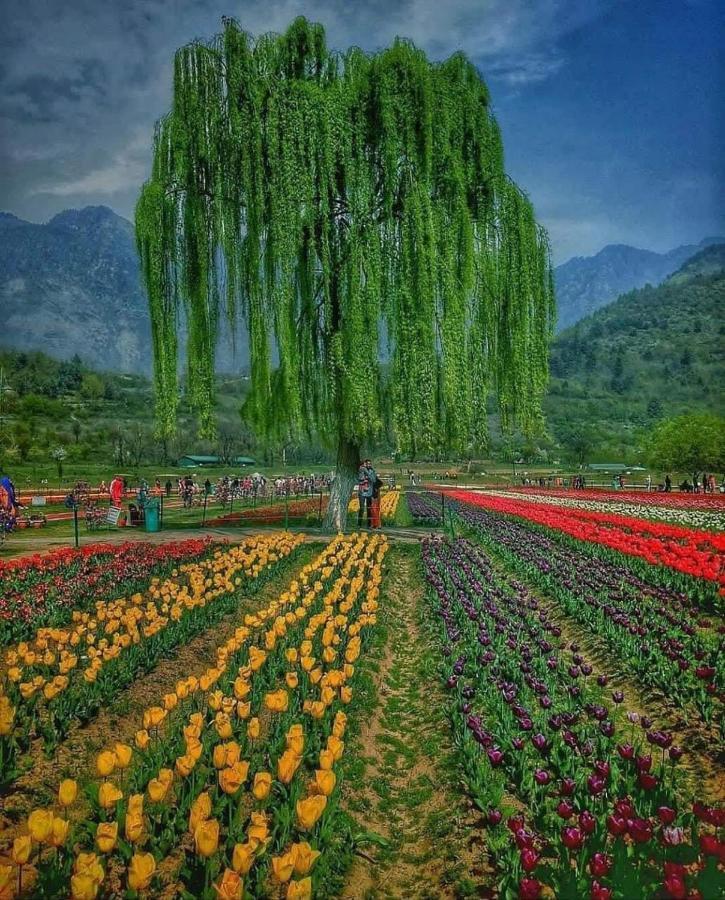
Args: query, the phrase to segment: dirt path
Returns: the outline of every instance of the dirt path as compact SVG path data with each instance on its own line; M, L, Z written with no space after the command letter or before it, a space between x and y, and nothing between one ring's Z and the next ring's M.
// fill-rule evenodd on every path
M373 838L360 844L341 896L347 900L371 900L375 898L434 898L481 895L483 852L472 843L481 833L472 827L463 794L457 781L445 712L445 700L440 689L432 652L419 628L423 589L414 547L393 546L386 567L395 577L387 577L383 619L388 635L380 656L376 678L377 697L352 753L364 762L365 768L346 782L345 805L363 831Z
M10 794L3 799L0 820L0 841L6 841L32 808L49 803L59 782L66 777L82 779L92 770L95 754L115 741L133 743L134 734L141 726L142 711L149 705L157 704L164 693L173 691L178 679L188 674L198 674L214 663L217 648L231 636L245 613L255 610L269 602L315 554L317 547L305 545L290 559L284 560L278 571L256 591L241 596L238 607L209 629L175 650L173 654L116 696L86 725L73 727L68 736L49 758L45 755L40 741L36 741L26 759L31 768L16 781Z

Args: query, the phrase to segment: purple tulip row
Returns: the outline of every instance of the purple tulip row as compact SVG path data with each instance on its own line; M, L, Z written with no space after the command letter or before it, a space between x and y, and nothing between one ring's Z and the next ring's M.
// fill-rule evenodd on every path
M685 839L695 821L692 813L676 813L678 792L675 764L683 752L672 744L672 736L654 728L649 718L622 712L624 696L619 690L607 695L607 676L596 676L577 646L567 645L543 604L516 580L500 575L484 552L467 541L426 541L422 551L433 609L443 622L443 653L449 663L445 681L451 694L451 716L461 750L469 788L494 831L504 818L501 806L506 791L528 806L527 814L509 818L510 839L501 842L502 895L518 889L521 896L538 898L545 882L560 896L594 896L599 900L620 896L622 885L636 886L639 896L653 896L668 877L664 863L699 866L695 889L713 876L710 858L725 849L717 837L704 832L705 840L715 840L708 854ZM720 813L703 805L709 825L725 825Z
M418 493L408 492L406 496L409 511L416 524L433 525L440 525L442 517L442 510L440 498L435 495L430 493L422 495Z
M566 613L603 638L610 648L641 681L656 688L679 706L692 704L706 722L721 717L724 682L722 630L701 615L682 593L647 581L625 566L598 555L590 555L566 539L560 540L544 531L481 509L455 503L460 520L510 566L555 599Z

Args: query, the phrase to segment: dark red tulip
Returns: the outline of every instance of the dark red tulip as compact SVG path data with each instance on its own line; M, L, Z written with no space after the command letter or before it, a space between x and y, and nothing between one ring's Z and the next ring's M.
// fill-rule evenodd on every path
M715 674L716 671L714 667L704 665L696 668L695 672L696 672L697 677L703 680L711 680Z
M567 820L571 818L574 812L574 808L568 801L562 800L557 807L557 814L563 819Z
M564 844L569 850L579 850L583 846L584 840L584 834L581 829L575 826L567 826L562 829L561 837Z
M627 820L621 816L611 815L607 817L606 823L608 832L615 837L623 835L627 830Z
M641 771L638 775L638 784L645 790L652 790L657 786L658 782L657 777L648 772Z
M606 780L600 775L594 774L588 777L587 782L588 791L592 796L596 796L602 793L606 787Z
M605 877L609 872L612 865L612 857L602 852L595 852L589 864L591 874L596 877Z
M520 900L538 900L541 893L541 884L537 879L531 878L524 878L520 881L519 888L519 896Z
M574 780L568 777L562 779L560 792L564 796L571 796L575 792L576 784Z
M582 829L586 834L593 834L596 828L596 819L589 811L585 810L579 814L579 822Z
M599 760L601 761L595 761L594 766L595 771L601 776L606 779L609 778L610 772L611 770L609 762Z
M498 825L502 820L502 814L500 810L496 809L490 809L487 814L487 820L489 825L494 826Z
M534 774L535 781L542 786L547 785L550 781L551 777L547 770L537 769Z
M630 760L633 759L635 754L635 750L633 746L627 743L618 745L617 749L621 758Z
M651 768L652 764L652 759L651 755L647 756L637 756L636 761L637 768L639 772L649 772Z
M635 818L627 821L627 829L629 834L636 843L645 843L651 840L653 832L651 823L647 820L639 818Z
M536 868L539 860L539 856L533 848L527 847L521 850L521 864L525 872L530 873Z
M674 761L679 760L682 756L684 752L679 746L673 746L669 748L668 753L670 758Z
M673 873L665 878L663 884L668 896L672 900L686 900L687 896L687 887L683 876L677 873Z
M617 690L612 693L612 698L615 704L621 704L624 700L624 694L622 690Z
M635 813L634 807L630 798L626 797L616 801L614 808L617 815L623 818L628 819L634 817Z
M591 900L611 900L613 894L611 888L601 885L598 881L594 880L591 887Z
M604 687L607 685L609 680L607 675L602 674L597 677L597 682L599 686Z
M672 809L665 806L658 807L657 813L661 823L664 825L669 825L675 820L676 816L676 812Z
M716 836L709 834L701 834L699 838L700 850L706 855L715 856L720 855L721 851L720 849L721 845Z
M521 815L515 815L517 816L510 817L507 821L507 826L510 831L515 834L518 831L524 828L525 824L524 817Z

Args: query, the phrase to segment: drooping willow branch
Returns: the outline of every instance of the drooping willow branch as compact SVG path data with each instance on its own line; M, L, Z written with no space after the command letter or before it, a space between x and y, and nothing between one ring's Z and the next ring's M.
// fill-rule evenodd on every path
M181 308L187 320L188 391L205 433L214 432L214 356L219 329L242 313L249 331L251 386L246 409L258 428L271 435L305 432L358 447L391 430L401 450L420 452L484 444L486 437L486 400L496 393L505 426L535 430L548 375L548 345L555 313L548 242L527 198L505 175L500 133L490 109L488 90L473 66L460 53L441 63L431 63L421 51L403 39L377 54L329 52L322 27L298 18L285 34L252 38L229 19L213 44L192 43L175 54L173 109L156 127L153 171L137 203L136 231L152 318L158 425L164 436L174 431L177 405L177 330Z

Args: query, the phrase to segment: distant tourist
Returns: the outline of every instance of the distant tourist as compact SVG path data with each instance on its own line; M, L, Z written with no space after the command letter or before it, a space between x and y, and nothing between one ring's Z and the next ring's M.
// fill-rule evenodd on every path
M665 492L671 492L672 486L672 480L670 475L666 473L665 480Z
M121 507L124 494L124 481L120 475L116 475L112 480L109 488L109 492L111 501L111 505L117 508Z
M652 479L651 474L648 474L646 478L646 488L647 492L650 492L652 487Z
M165 485L165 488L166 496L169 497L171 496L172 487L172 483L170 479L167 478Z
M362 527L363 519L363 511L365 511L368 528L371 524L371 509L373 494L375 480L377 476L369 458L361 462L358 472L358 527Z

